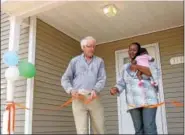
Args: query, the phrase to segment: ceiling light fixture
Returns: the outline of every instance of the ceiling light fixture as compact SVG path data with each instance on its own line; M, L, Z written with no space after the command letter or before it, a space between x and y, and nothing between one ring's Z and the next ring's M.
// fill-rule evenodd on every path
M117 10L115 6L116 5L111 5L113 4L109 5L108 5L103 8L103 11L106 16L111 17L115 16L117 14Z

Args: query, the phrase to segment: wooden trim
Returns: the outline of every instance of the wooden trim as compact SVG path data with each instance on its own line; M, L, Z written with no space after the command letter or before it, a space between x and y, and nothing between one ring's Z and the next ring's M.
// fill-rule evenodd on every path
M162 122L164 133L164 134L168 134L167 126L166 113L166 109L165 104L161 107L162 111L162 118L163 124ZM160 92L159 91L160 95L160 100L163 100L158 102L164 102L164 92L163 85L162 74L161 72L161 76L159 80L159 84ZM162 71L161 64L160 56L159 43L154 43L153 46L155 46L156 50L157 50L156 55L158 63L157 64L160 69L160 71Z
M121 116L122 118L122 113L120 108L121 104L120 96L117 96L117 104L118 110L117 108L118 112L118 122L119 130L119 134L122 134L123 132L122 123ZM118 57L120 52L125 52L125 50L117 50L119 51L115 51L115 61L116 65L115 63L116 68L115 66L116 72L116 82L117 82L119 74L118 65Z
M33 109L33 100L34 84L34 78L30 78L32 79L27 79L27 84L26 101L26 107L30 109L29 110L25 110L25 129L24 133L27 134L32 134L32 125ZM36 43L36 22L37 18L34 16L32 17L30 17L30 21L29 38L29 42L28 57L28 61L32 63L33 64L35 64L35 59Z
M28 18L26 17L34 16L42 12L44 12L52 9L57 7L58 6L59 6L65 3L65 1L61 2L63 1L53 1L49 2L46 2L46 3L36 7L32 9L26 11L16 15L19 16L22 18Z

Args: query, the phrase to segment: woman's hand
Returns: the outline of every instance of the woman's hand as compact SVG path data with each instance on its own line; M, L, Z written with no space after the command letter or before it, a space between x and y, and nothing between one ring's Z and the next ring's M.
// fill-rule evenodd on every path
M114 87L110 89L110 93L111 95L115 95L115 94L119 93L119 92L118 88Z

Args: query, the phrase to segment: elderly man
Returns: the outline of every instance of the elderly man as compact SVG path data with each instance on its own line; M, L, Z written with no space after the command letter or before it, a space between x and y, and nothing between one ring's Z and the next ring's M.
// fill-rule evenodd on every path
M104 111L103 107L100 102L99 98L96 98L97 96L104 87L106 80L106 74L104 66L104 60L94 55L96 43L96 40L92 37L88 36L81 40L81 48L83 51L82 55L77 56L71 60L61 80L62 85L67 93L72 95L70 96L75 97L77 97L73 100L72 104L72 108L76 127L77 133L78 134L87 134L88 126L88 115L89 113L92 123L93 132L96 134L104 134ZM91 102L88 104L86 104L79 99L78 100L79 94L83 95L87 99L91 99Z

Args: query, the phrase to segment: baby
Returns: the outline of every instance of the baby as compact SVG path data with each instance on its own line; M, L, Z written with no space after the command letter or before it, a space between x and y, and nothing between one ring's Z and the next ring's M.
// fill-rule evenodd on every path
M149 69L149 62L153 62L154 60L154 58L148 54L148 52L145 48L141 48L140 51L140 55L137 56L133 62L132 60L132 64L136 64L142 66L148 67ZM142 86L144 82L142 78L142 74L143 74L142 72L138 70L137 75L137 76L139 80L139 81L138 85L141 86ZM155 83L153 77L150 77L151 83L153 86L157 86L157 85L156 81Z

